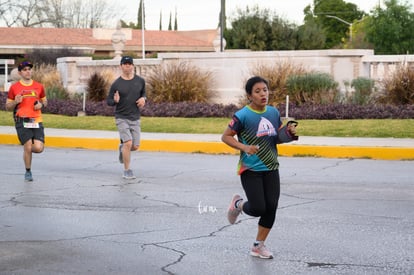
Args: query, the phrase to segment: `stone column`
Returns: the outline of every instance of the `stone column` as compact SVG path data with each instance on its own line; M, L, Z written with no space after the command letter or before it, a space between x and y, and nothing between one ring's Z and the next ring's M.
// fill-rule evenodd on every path
M220 28L221 27L217 28L217 33L215 38L212 43L213 43L213 45L215 52L220 52L221 50L221 43L223 43L223 50L224 50L226 45L226 41L223 36L223 40L221 42L221 32Z
M120 20L117 24L116 31L113 33L112 38L112 44L115 51L115 55L114 59L121 59L121 56L125 45L126 37L124 33L122 32L121 27L121 22Z

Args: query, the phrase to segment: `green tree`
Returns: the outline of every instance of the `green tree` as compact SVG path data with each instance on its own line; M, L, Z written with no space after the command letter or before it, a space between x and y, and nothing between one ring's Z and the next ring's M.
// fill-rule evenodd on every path
M249 49L258 51L271 50L271 36L272 30L270 11L266 9L261 11L257 5L251 9L248 6L244 12L240 8L237 12L238 16L235 20L231 22L231 29L225 30L224 35L227 42L227 48L232 49Z
M128 23L122 20L120 20L121 24L121 27L124 28L128 28L137 29L136 24L134 22L130 22Z
M325 36L321 25L316 22L316 18L313 14L313 12L310 5L303 10L304 14L304 24L300 26L299 25L297 38L298 40L298 44L297 49L303 50L324 49L325 45L326 36Z
M356 20L360 20L365 14L364 12L359 10L355 4L351 3L347 3L343 0L314 0L313 9L313 15L316 23L321 26L326 37L325 48L330 48L337 47L350 38L350 24ZM305 16L305 22L311 18Z
M178 29L177 14L177 10L175 10L175 15L174 26L174 30L177 31Z
M172 29L172 15L170 11L169 21L168 30L171 31Z
M314 20L310 20L305 24L299 27L297 36L298 42L297 49L304 50L324 49L325 47L325 42L326 38L320 25L317 24Z
M137 18L137 23L135 27L135 29L145 29L145 7L143 1L144 0L140 0L138 11ZM142 24L143 18L144 20L144 27ZM141 17L144 16L144 18Z
M162 29L162 11L160 11L160 14L159 27L160 32Z
M132 22L126 23L125 21L121 20L121 27L123 28L142 29L142 14L144 17L144 30L145 28L145 7L143 1L144 0L140 0L137 16L137 22L136 24Z
M387 0L389 1L384 1L385 7L384 9L378 6L373 12L371 18L367 21L366 32L366 37L367 41L373 44L376 54L405 54L414 52L414 14L410 10L411 7L408 3L404 4L399 4L397 0Z
M367 41L366 36L366 31L368 22L372 19L370 16L364 16L362 20L358 20L353 22L352 29L352 41L346 40L345 39L344 48L351 49L372 49L374 48L373 44Z
M271 25L271 46L270 44L271 49L284 50L294 50L297 48L298 34L297 26L294 24L288 22L275 15L272 20Z

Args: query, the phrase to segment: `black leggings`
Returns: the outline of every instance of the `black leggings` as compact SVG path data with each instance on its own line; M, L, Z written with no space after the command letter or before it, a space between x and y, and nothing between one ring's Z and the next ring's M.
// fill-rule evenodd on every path
M243 205L243 212L251 216L260 217L258 224L266 228L272 228L275 220L280 194L280 183L279 170L256 172L247 170L241 174L241 182L247 198Z

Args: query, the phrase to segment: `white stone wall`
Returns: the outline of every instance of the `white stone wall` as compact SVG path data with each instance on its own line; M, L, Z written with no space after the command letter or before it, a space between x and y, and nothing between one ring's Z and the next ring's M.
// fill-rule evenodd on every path
M67 88L70 93L84 93L87 82L91 75L97 72L101 72L105 70L113 71L114 76L118 78L121 73L120 68L120 59L100 60L94 60L90 57L66 57L57 59L57 68L60 73L62 82L64 87ZM161 60L157 59L147 59L145 60L134 60L137 74L145 76L146 70L151 67L160 65Z
M138 74L145 78L151 68L172 62L189 62L203 70L212 72L215 80L213 84L217 93L215 103L237 103L244 94L243 88L246 79L250 77L251 70L258 64L272 64L280 62L291 62L307 69L330 74L339 84L342 92L346 90L345 82L350 82L357 77L365 77L380 80L390 73L397 64L414 62L414 55L400 56L375 56L373 50L314 50L310 51L270 51L262 52L240 51L233 51L202 53L160 53L157 59L135 59L134 63ZM111 69L117 77L120 73L119 60L93 60L88 57L78 58L74 57L58 58L58 69L61 74L64 86L71 92L82 92L90 75L97 71Z
M157 56L165 63L180 61L190 62L202 69L212 71L216 80L217 102L226 104L234 102L244 95L244 82L251 76L251 72L254 67L259 64L264 65L269 65L277 63L290 62L302 66L307 69L330 74L339 83L341 91L345 91L344 81L350 81L358 77L370 77L370 73L369 68L362 63L362 58L367 55L373 55L373 50L319 50L315 51L268 51L262 52L240 51L228 51L216 53L162 53Z

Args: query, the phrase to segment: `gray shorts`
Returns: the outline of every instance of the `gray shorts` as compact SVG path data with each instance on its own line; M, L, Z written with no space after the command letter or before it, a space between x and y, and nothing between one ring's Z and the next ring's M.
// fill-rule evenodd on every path
M141 133L140 120L138 120L134 121L126 119L120 119L118 118L114 121L116 121L116 125L118 129L120 137L123 143L132 140L132 145L139 146L140 144L140 135Z

